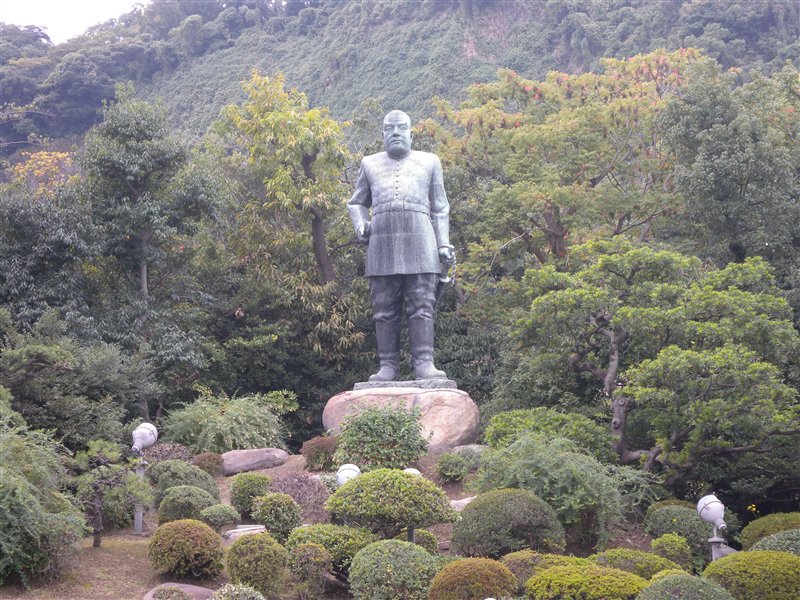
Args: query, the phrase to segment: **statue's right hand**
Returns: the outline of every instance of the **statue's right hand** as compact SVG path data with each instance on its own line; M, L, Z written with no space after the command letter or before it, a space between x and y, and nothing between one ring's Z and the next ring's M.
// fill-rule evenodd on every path
M361 226L357 232L357 238L360 243L367 244L369 241L370 232L371 228L371 223L368 221Z

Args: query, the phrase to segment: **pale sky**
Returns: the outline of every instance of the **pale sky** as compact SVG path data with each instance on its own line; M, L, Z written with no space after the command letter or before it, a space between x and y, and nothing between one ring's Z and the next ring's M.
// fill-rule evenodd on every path
M147 5L148 0L1 0L0 5L0 22L21 26L36 25L44 30L55 45L82 33L90 27L129 12L137 4Z

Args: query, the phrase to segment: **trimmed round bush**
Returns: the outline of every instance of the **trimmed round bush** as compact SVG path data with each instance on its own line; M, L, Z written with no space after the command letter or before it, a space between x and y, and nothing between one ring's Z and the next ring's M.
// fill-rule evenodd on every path
M233 526L241 522L241 517L238 511L233 506L226 504L218 503L210 506L204 509L200 512L200 520L201 520L216 530L218 530L226 526Z
M686 539L679 535L668 533L651 540L651 549L653 553L677 563L684 571L691 571L693 566L692 561L692 552Z
M427 442L422 434L422 428L418 411L407 411L401 408L381 407L370 407L344 420L337 438L338 446L334 456L334 462L338 464L351 463L357 464L364 471L381 468L389 468L402 469L414 464L427 450Z
M371 544L359 551L353 558L349 572L350 592L356 600L394 600L398 598L406 600L426 600L428 596L428 589L431 581L438 571L435 560L428 552L416 544L395 540L382 540Z
M472 463L469 459L459 454L453 453L445 453L440 456L436 465L436 472L440 479L445 482L454 482L463 481L469 473Z
M231 503L239 512L244 517L250 517L253 500L257 497L268 493L272 480L269 476L259 473L252 473L248 472L235 475L232 480L230 488L230 495Z
M667 576L675 574L684 574L688 572L682 569L665 569L654 574L650 579L651 583L660 579Z
M287 540L286 547L290 551L300 544L310 543L319 544L329 552L332 560L333 573L339 577L346 580L351 561L357 552L371 543L377 541L377 537L366 529L330 524L318 524L294 529L290 534Z
M190 594L177 587L171 586L164 587L160 587L153 592L152 597L153 600L193 600L194 597Z
M800 529L787 529L768 536L761 539L752 546L750 550L768 550L773 551L788 552L796 555L800 555Z
M239 584L234 584L228 583L219 589L211 596L211 600L265 600L264 596L259 592L250 586Z
M230 547L226 555L225 564L228 575L233 583L249 585L265 596L270 596L278 592L285 577L285 571L288 561L288 554L285 548L266 532L239 537Z
M264 526L271 535L281 543L285 543L290 532L301 525L300 507L289 495L281 493L269 493L258 497L253 500L251 512L253 519Z
M324 591L325 583L325 575L331 572L332 564L332 559L330 554L322 545L314 543L302 543L293 547L289 553L289 567L301 598L312 600L321 597Z
M217 477L223 475L223 458L221 454L209 452L203 452L192 458L192 464L197 467L208 473L213 477Z
M634 600L637 594L648 586L648 581L632 573L618 569L596 565L551 567L532 577L526 582L525 589L528 598L535 600L585 600L589 599L606 600Z
M723 587L737 600L797 600L800 589L800 557L789 553L769 551L744 551L724 557L709 564L703 572L703 577L714 580Z
M667 506L678 506L696 511L696 507L694 503L688 501L671 498L669 499L663 500L652 503L647 509L645 513L645 518L646 520L656 511Z
M734 600L730 594L717 583L709 579L692 576L685 572L671 573L653 580L649 586L643 590L636 596L636 600Z
M710 553L707 541L711 535L712 531L711 526L705 523L697 514L695 509L677 505L667 505L648 513L645 519L645 531L656 538L668 533L683 537L690 546L695 564L701 566L708 562Z
M500 560L514 574L518 581L518 591L524 592L524 586L529 578L551 567L557 566L580 565L589 565L594 564L589 559L563 555L546 553L538 553L531 550L521 550L504 555Z
M490 597L512 596L517 588L517 579L507 567L498 561L485 558L461 558L448 563L436 575L431 582L429 590L429 600L483 600Z
M454 524L451 542L458 553L468 556L497 557L519 549L527 548L544 552L562 552L565 546L565 533L554 510L532 491L519 489L499 489L480 494L465 507L461 514L461 519Z
M660 571L668 569L682 569L679 564L655 554L639 550L627 548L615 548L593 555L590 559L595 561L598 565L620 569L637 575L647 580Z
M748 550L757 542L763 538L783 530L800 528L800 512L791 512L789 513L774 513L757 519L745 526L741 533L741 542L743 550Z
M427 551L431 554L438 554L438 542L434 534L424 529L414 529L414 543ZM408 541L408 530L402 530L394 539L402 541Z
M189 519L202 520L201 511L217 503L216 499L203 489L189 485L181 485L167 489L158 509L158 523L162 524L181 519Z
M334 459L334 454L337 448L337 438L334 436L319 436L310 439L303 443L300 452L306 461L306 468L310 471L322 471L331 469L335 466Z
M201 469L185 461L175 459L162 461L148 467L146 475L156 489L154 496L155 507L158 507L167 489L181 485L189 485L201 488L213 496L215 500L219 502L219 491L212 476Z
M445 522L452 522L456 516L445 493L432 482L423 477L396 469L379 469L361 475L347 482L336 490L325 504L334 520L350 525L364 527L384 537L392 537L407 527L424 527Z
M190 519L169 522L158 527L153 534L148 544L148 557L154 569L167 572L178 576L190 576L202 579L213 579L222 571L223 546L221 537L205 523Z

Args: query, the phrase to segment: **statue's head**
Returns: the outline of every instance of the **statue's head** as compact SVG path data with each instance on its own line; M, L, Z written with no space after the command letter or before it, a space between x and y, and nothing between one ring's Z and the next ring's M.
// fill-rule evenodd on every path
M409 116L402 111L397 110L393 110L386 115L383 122L383 136L384 146L387 153L394 158L401 158L405 156L410 152L412 139L411 130L411 124Z

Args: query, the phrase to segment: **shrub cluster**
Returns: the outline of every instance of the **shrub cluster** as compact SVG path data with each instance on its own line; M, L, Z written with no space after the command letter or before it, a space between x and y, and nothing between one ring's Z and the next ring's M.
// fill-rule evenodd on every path
M440 456L436 465L436 473L443 482L454 482L463 481L469 473L473 462L461 454L451 453L445 453Z
M234 526L241 522L241 517L238 511L233 506L226 504L218 503L210 506L204 509L200 512L200 520L216 530L218 530L226 526Z
M207 525L198 521L187 519L168 522L158 527L151 538L148 547L148 556L154 569L167 572L177 576L191 576L202 579L211 579L220 574L222 567L223 547L221 537Z
M789 513L773 513L757 519L745 526L741 533L741 542L743 550L748 550L757 542L763 538L783 530L800 528L800 512L791 512Z
M517 579L510 570L498 561L484 558L461 558L448 563L436 575L431 582L429 590L429 600L483 600L490 597L512 596L517 588Z
M181 519L203 520L201 512L217 503L216 499L203 489L189 485L179 485L167 489L158 509L158 523L162 524Z
M592 563L589 559L557 554L540 553L528 549L508 553L499 560L514 574L518 581L518 590L523 592L525 583L533 576L551 567L557 566L580 565L591 565Z
M665 534L674 534L684 538L691 548L695 568L700 569L708 560L709 554L707 541L711 533L711 528L697 514L696 509L678 505L672 504L663 506L654 510L648 511L645 520L645 530L652 536L659 537Z
M251 516L252 504L254 499L269 492L272 480L269 476L259 473L252 473L248 472L235 475L232 480L230 488L230 495L231 503L243 517L247 517Z
M800 556L800 529L787 529L762 538L749 549L754 550L769 550L773 551L788 552Z
M434 534L424 529L416 529L414 532L414 543L433 555L438 554L438 541ZM406 528L393 538L402 541L408 541L408 531Z
M381 468L393 468L402 469L413 465L427 450L427 442L422 434L422 428L418 411L408 411L398 408L369 407L360 413L346 419L342 424L338 439L338 446L334 456L334 462L338 464L351 463L357 464L364 471Z
M289 553L289 568L301 597L305 600L315 600L322 597L325 587L325 575L331 572L332 566L332 558L330 554L322 545L314 543L300 543L293 547Z
M310 471L323 471L332 469L335 465L334 460L334 454L337 448L337 438L334 436L318 436L305 441L302 445L300 452L305 459L306 463L306 468Z
M148 463L153 464L167 460L180 460L186 462L190 462L195 453L190 448L182 444L166 442L159 440L155 445L142 451L143 456Z
M331 555L333 573L342 579L346 579L350 564L356 553L363 548L378 539L378 538L367 530L340 525L326 524L317 524L295 529L290 534L285 547L291 552L297 545L311 543L320 545Z
M407 527L424 527L454 520L456 516L444 491L425 478L396 469L379 469L361 475L345 483L327 500L326 507L334 519L347 524L364 527L384 537L392 537Z
M201 469L182 460L170 459L150 465L146 471L146 476L156 489L154 497L156 507L158 507L167 489L181 485L195 486L208 492L214 499L219 500L219 491L212 476Z
M265 526L266 530L280 543L285 543L290 532L301 525L300 508L290 495L275 492L256 497L252 504L251 514L255 521Z
M679 573L670 573L658 578L654 578L650 585L636 596L636 600L735 600L728 592L713 580L692 576L685 572Z
M703 577L709 578L715 581L728 591L737 600L797 600L800 583L800 557L789 553L769 551L743 551L719 559L709 564L703 572Z
M331 493L319 477L303 473L288 472L275 474L270 489L275 492L279 492L290 495L300 507L302 520L307 523L320 523L329 521L329 515L324 505Z
M656 573L669 569L681 569L680 565L670 560L649 552L627 548L615 548L593 555L590 559L602 566L615 568L629 572L648 580L652 578Z
M202 452L194 457L192 460L192 464L208 473L213 477L217 477L223 475L223 458L221 454L209 452Z
M277 593L285 577L285 571L288 561L288 555L286 549L267 533L260 533L239 537L230 547L226 555L225 564L228 575L233 583L248 585L267 597Z
M634 600L637 594L647 587L648 583L645 579L623 570L597 565L558 566L547 569L529 579L525 586L527 597L536 600L584 600L588 598L594 598L606 600Z
M653 553L677 563L684 571L691 571L693 567L692 552L687 540L682 536L670 533L667 533L651 541L651 549Z
M415 544L396 540L382 540L371 544L362 549L354 556L349 573L351 595L357 600L393 600L400 598L407 600L427 600L430 582L438 570L433 557L426 551Z
M480 494L465 507L453 528L452 544L458 552L467 556L497 557L524 548L545 552L559 552L564 550L565 544L564 531L554 510L543 500L529 490L515 489L499 489Z
M153 593L151 598L154 600L193 600L193 596L187 592L175 586L166 586L157 588Z
M211 596L211 600L265 600L264 596L254 588L246 585L228 583L221 587Z

